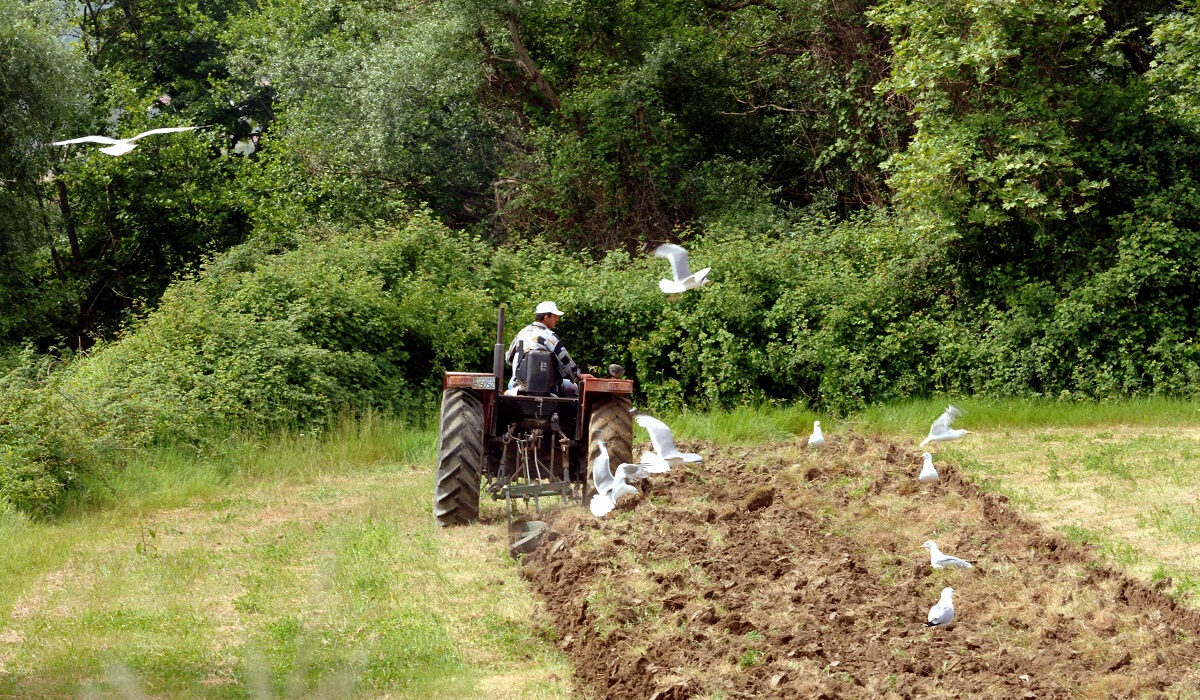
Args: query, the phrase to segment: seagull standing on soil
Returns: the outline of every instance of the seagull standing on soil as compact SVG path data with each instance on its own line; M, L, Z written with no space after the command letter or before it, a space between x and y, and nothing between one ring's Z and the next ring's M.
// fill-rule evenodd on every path
M930 551L931 565L933 569L955 568L973 568L972 564L965 560L945 554L939 550L937 545L933 540L928 540L920 546L926 548Z
M960 438L969 433L967 430L949 428L953 421L964 414L963 410L951 404L947 409L932 425L928 436L919 444L923 448L927 443L947 441Z
M695 463L703 461L703 457L694 453L682 453L675 447L671 430L665 423L651 416L644 414L637 414L635 420L642 427L648 431L655 453L669 465L674 466L684 463Z
M807 445L817 447L825 445L825 439L819 421L814 421L814 428Z
M923 625L926 627L937 627L947 625L953 621L955 615L952 600L954 590L948 586L942 589L938 603L931 607L928 613L927 622Z
M931 453L923 453L923 465L918 477L918 480L923 483L932 483L940 481L940 477L934 466Z
M669 259L671 266L673 279L669 280L664 279L659 282L660 290L667 294L678 294L702 286L708 282L707 276L712 268L705 268L694 273L690 271L687 251L681 246L669 243L660 245L654 250L654 256Z
M113 156L119 156L134 150L137 140L150 135L180 132L202 128L195 126L185 127L166 127L149 130L127 139L117 139L101 136L87 136L61 141L53 142L49 145L70 145L80 143L87 143L102 144L106 146L97 150L103 153Z
M642 465L620 464L615 473L610 471L610 459L606 443L599 440L600 453L594 461L592 471L593 484L596 491L590 503L590 510L597 517L603 517L614 509L617 501L624 495L635 495L640 492L629 484L645 478L651 473Z

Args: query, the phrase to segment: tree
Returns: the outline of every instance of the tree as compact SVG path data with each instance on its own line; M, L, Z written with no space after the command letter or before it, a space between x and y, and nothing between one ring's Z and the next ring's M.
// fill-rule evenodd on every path
M0 309L0 337L13 338L29 323L44 320L45 314L52 313L55 301L35 294L36 281L51 262L42 256L48 251L57 256L56 235L43 208L40 181L50 173L56 154L46 143L63 134L69 125L79 122L86 105L84 88L87 75L86 66L62 39L63 26L51 2L0 1L0 68Z

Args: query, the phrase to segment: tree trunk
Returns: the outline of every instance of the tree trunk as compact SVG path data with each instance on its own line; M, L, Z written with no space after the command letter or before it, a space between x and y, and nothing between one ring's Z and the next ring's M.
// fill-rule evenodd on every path
M51 229L45 209L46 205L42 193L41 186L35 186L35 194L37 199L39 212L43 224L43 228L46 235L55 271L56 277L61 281L65 281L65 275L60 256L54 241L54 235Z
M530 77L539 91L547 100L554 111L558 111L561 107L561 101L552 87L548 82L528 52L520 37L516 10L504 14L508 26L510 42L521 66Z
M66 185L62 179L56 178L60 211L62 215L72 258L72 270L77 274L82 272L83 266L83 261L80 246L71 212Z

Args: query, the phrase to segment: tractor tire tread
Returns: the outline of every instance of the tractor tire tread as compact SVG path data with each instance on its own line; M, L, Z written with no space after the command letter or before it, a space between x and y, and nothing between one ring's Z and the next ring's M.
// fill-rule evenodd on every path
M443 392L439 430L439 442L434 501L434 513L438 526L466 525L478 519L480 482L484 456L483 405L477 393L468 389L451 389Z
M619 464L633 462L632 447L634 418L630 409L632 405L629 397L618 395L611 395L598 401L592 408L588 425L588 459L584 476L584 504L586 508L594 491L591 473L592 466L599 453L598 441L603 440L608 446L611 470Z

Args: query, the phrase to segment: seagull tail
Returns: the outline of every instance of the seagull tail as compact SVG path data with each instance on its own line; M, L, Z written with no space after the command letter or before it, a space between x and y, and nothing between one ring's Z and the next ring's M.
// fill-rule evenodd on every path
M601 494L597 494L593 496L590 505L590 511L597 517L603 517L612 511L615 506L614 502L606 496Z

